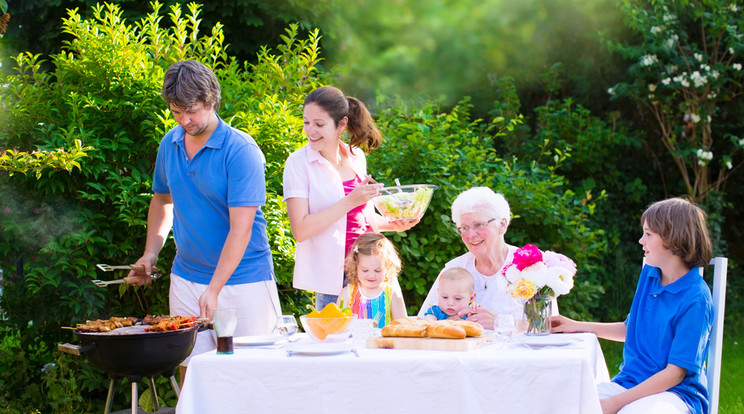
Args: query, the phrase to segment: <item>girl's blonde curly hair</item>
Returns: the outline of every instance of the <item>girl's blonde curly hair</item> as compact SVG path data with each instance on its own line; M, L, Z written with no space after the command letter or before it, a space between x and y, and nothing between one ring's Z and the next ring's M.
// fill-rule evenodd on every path
M393 278L398 276L402 267L400 258L392 242L383 235L378 233L366 233L359 236L345 260L345 271L350 284L359 282L357 271L357 267L360 254L378 256L381 260L385 276L384 281L388 283L393 281Z

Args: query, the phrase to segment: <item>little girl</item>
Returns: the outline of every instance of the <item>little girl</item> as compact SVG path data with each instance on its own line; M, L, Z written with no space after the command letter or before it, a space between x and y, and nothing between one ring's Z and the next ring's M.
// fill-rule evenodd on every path
M708 349L713 316L712 302L709 288L701 276L700 267L708 264L713 254L704 212L697 206L680 197L653 203L642 215L643 235L639 241L643 248L645 260L630 311L624 322L608 323L575 321L562 316L552 317L552 332L594 332L598 337L624 342L624 360L619 372L610 383L597 384L603 413L635 414L652 412L704 414L708 412L708 396L703 365Z
M350 306L354 315L361 319L370 319L377 320L377 327L382 328L394 319L403 318L407 316L405 305L397 280L398 275L401 269L401 261L394 246L384 235L377 233L366 233L359 236L353 245L345 261L345 269L349 283L341 291L338 298L338 305Z

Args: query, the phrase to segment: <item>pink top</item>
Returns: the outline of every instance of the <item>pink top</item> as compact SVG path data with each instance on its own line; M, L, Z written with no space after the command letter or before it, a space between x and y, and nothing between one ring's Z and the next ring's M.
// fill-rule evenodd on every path
M293 284L294 288L335 295L339 294L343 286L344 263L346 240L347 216L344 216L326 230L311 238L302 242L297 242ZM308 198L309 213L313 214L329 207L345 196L343 182L337 170L316 151L305 145L290 155L286 161L283 178L285 200L292 198ZM366 160L362 150L356 149L352 152L347 144L340 142L341 150L348 156L352 166L358 177L366 177ZM375 232L377 226L372 203L367 203L363 210L366 220Z
M360 235L368 231L369 226L364 215L364 211L365 205L361 205L354 208L347 213L346 228L346 233L345 256L349 254L351 247ZM358 176L353 179L343 182L345 196L347 195L363 181Z

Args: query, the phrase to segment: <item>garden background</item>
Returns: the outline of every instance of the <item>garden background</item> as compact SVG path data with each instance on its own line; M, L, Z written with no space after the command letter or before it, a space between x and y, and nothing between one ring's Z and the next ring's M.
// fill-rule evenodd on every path
M517 3L499 0L403 2L392 0L370 2L237 0L201 5L179 1L98 3L88 0L0 1L0 157L0 312L0 412L100 412L109 381L85 360L58 353L56 344L75 340L63 327L94 318L167 312L167 278L147 287L96 288L89 280L109 277L96 270L95 263L133 263L142 253L154 158L160 138L175 124L159 95L164 70L177 59L198 59L214 69L223 87L221 118L253 135L267 157L267 219L283 309L302 315L311 295L290 288L294 246L282 199L281 172L287 155L303 144L301 102L317 85L333 84L368 103L385 138L383 146L368 156L369 170L379 182L432 183L439 187L422 222L409 232L390 235L404 260L401 282L410 314L416 311L443 263L465 251L449 218L449 205L458 193L474 185L486 185L506 195L514 215L506 241L517 246L530 243L571 256L580 267L573 292L559 299L562 314L607 322L621 320L627 313L642 260L639 216L650 203L670 196L687 195L707 209L717 255L730 257L727 299L721 413L743 412L744 357L738 348L742 337L741 222L744 107L741 100L744 58L743 5L724 0L698 1L527 0ZM611 373L617 372L621 347L602 341ZM168 269L176 249L169 241L157 264ZM127 405L128 392L119 392L114 406ZM164 403L173 403L173 394L163 394Z

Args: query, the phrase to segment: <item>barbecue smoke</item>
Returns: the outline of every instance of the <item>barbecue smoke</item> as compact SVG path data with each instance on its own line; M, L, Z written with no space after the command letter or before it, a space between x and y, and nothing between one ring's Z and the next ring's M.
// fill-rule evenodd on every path
M70 234L77 227L74 223L74 213L65 203L59 200L47 201L41 201L23 195L6 184L0 182L0 237L4 238L1 242L10 244L23 254L34 254L44 247L52 240L58 239L61 235Z

